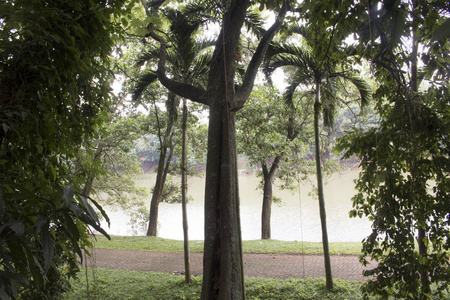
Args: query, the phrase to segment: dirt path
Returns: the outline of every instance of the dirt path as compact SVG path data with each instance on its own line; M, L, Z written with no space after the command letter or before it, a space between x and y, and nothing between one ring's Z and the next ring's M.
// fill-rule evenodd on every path
M325 275L323 257L319 255L275 254L244 254L244 270L246 276L255 277L285 278L294 277L298 278L315 277L322 277ZM134 270L163 272L170 273L184 273L184 262L183 253L165 252L157 252L118 250L95 249L91 252L93 256L87 261L88 266L105 268ZM362 273L364 268L359 262L357 256L343 255L332 255L331 260L333 277L337 278L355 280L364 280ZM199 276L202 272L202 253L191 253L191 273Z

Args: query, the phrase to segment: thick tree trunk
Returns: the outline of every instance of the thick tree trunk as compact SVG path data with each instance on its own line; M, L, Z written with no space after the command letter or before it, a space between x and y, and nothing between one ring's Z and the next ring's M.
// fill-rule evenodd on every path
M189 238L188 231L187 208L187 177L186 148L186 141L187 119L187 110L186 99L183 99L183 105L182 128L182 153L181 162L182 180L181 184L182 196L182 216L184 239L184 252L185 274L185 283L192 283L191 275L190 266L190 259Z
M245 16L249 0L231 1L231 6L223 18L222 30L219 36L213 58L216 62L211 65L207 90L207 97L209 101L209 112L208 145L206 175L205 200L205 234L203 267L202 300L222 299L237 300L245 299L244 275L243 267L239 208L236 149L235 114L230 108L234 106L236 101L234 91L234 65L238 47L240 32Z
M234 113L229 111L228 107L219 104L211 105L210 109L206 179L207 184L205 190L205 235L202 292L201 299L245 299L245 294L240 224L238 192Z
M321 222L322 234L322 239L324 255L325 272L326 282L326 289L333 289L333 284L330 259L328 238L327 229L326 215L324 195L320 151L319 123L320 103L320 82L318 79L316 82L316 98L314 108L314 123L315 145L315 158L316 162L317 182L318 187L319 209Z
M181 96L209 106L210 114L209 119L205 198L205 232L202 294L201 299L227 299L234 300L245 299L238 193L235 126L235 111L243 107L252 89L260 65L271 40L282 24L282 20L287 9L287 4L283 3L280 13L273 25L268 29L261 39L249 64L241 86L235 93L234 72L241 32L247 9L251 4L250 0L234 0L228 2L222 21L222 29L217 40L209 72L207 88L203 89L182 83L167 77L165 69L167 44L164 38L155 33L152 26L149 26L149 34L160 43L160 58L158 65L157 75L160 82L166 87Z

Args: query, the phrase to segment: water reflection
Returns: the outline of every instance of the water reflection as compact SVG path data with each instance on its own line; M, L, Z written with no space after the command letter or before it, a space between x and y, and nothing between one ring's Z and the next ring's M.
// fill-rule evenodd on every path
M290 241L297 240L321 242L321 233L318 200L309 195L312 189L310 183L300 184L300 194L287 191L274 190L274 194L283 200L282 206L274 205L272 209L272 239ZM329 242L360 241L370 233L370 222L366 219L350 219L347 214L352 207L351 198L355 193L353 180L357 178L358 170L351 170L336 174L327 180L325 187L325 195ZM260 239L261 206L262 193L256 189L259 180L253 175L240 175L239 180L240 187L242 239L247 240ZM188 204L189 237L193 240L203 240L204 230L203 202L204 196L204 178L192 177L189 181L189 188L188 193L195 199ZM159 223L158 236L170 239L182 239L181 205L160 203L159 212ZM129 227L129 220L125 213L110 211L111 226L108 233L118 235L132 235L137 233ZM150 187L154 184L154 177L143 180L138 180L138 185ZM137 235L144 235L146 231L142 230Z

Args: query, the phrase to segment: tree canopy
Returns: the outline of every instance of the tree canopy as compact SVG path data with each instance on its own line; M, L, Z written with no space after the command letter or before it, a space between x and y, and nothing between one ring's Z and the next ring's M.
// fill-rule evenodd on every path
M37 0L7 0L0 3L0 183L0 298L5 299L19 296L23 298L59 298L67 286L66 278L74 276L79 268L78 260L82 258L82 251L88 244L87 232L88 226L106 234L99 224L99 220L91 206L92 202L76 193L72 175L68 170L74 159L78 148L83 141L93 137L94 128L103 121L103 109L109 105L110 81L112 74L109 70L108 55L116 40L115 33L120 27L111 20L125 13L124 7L125 1L93 1L89 2L58 0L49 2Z

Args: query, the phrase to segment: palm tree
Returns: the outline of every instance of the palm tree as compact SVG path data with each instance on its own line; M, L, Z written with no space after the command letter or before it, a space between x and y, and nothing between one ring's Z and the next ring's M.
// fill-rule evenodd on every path
M167 55L167 60L170 65L172 75L181 82L186 83L195 83L199 85L204 85L207 74L209 70L209 62L212 56L205 49L214 45L214 41L208 40L196 41L195 35L201 24L199 21L192 21L184 14L179 11L173 10L168 10L165 15L170 23L170 34L171 50ZM191 282L190 267L190 261L187 214L187 178L186 149L187 109L186 99L183 99L182 126L181 185L184 241L185 261L185 276L187 284ZM157 210L157 206L159 203L158 194L153 194L151 206L149 228L155 228L154 234L156 234ZM139 78L136 92L142 91L155 81L154 73L150 71ZM153 60L158 57L159 52L154 49L142 54L138 60L137 66L141 66L148 62ZM141 96L135 93L134 98ZM156 213L152 213L152 207Z
M332 43L332 34L329 41L325 38L328 33L320 32L301 26L290 27L290 32L302 35L307 44L299 46L292 44L281 44L273 42L268 54L269 60L266 70L269 74L277 68L289 66L291 71L290 78L290 83L285 92L285 100L293 105L293 97L295 90L299 87L313 90L315 94L314 109L314 121L315 153L319 207L322 231L322 237L327 289L332 289L333 285L328 242L325 202L323 188L319 127L320 114L322 111L324 126L331 127L333 124L336 107L340 99L336 93L341 83L338 79L343 79L353 84L360 94L360 102L362 107L367 104L370 96L370 89L367 83L352 72L343 70L344 65L338 62L337 56L341 59L346 57L346 49L341 49ZM318 47L320 42L322 46L327 41L328 47ZM326 49L324 54L320 49ZM321 35L321 39L314 38ZM333 57L329 54L333 52Z

